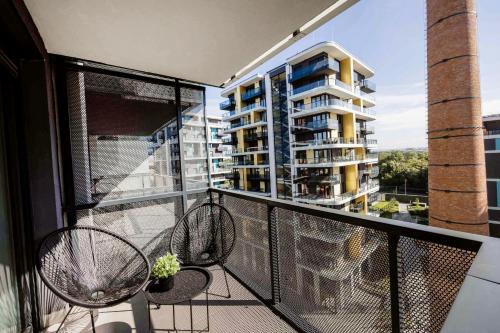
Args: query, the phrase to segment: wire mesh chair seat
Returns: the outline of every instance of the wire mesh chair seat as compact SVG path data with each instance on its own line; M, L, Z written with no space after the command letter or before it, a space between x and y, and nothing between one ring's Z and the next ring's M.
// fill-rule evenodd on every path
M178 221L173 230L170 241L170 252L177 254L177 258L182 265L197 266L201 266L205 267L220 264L223 269L229 298L230 294L224 264L231 253L234 247L236 239L236 233L234 221L231 215L225 207L215 203L205 203L191 209Z
M107 230L90 226L77 226L59 229L44 237L39 246L37 253L37 269L43 282L56 295L73 306L78 306L89 309L103 308L117 304L127 300L141 290L147 282L150 274L150 265L148 259L140 249L124 238ZM95 331L92 311L90 311L93 330ZM59 328L60 328L71 311L70 309Z

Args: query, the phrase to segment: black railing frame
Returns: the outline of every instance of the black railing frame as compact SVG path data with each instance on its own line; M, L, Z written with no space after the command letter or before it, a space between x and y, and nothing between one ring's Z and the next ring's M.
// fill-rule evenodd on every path
M269 306L271 310L295 329L300 332L318 332L318 330L280 304L279 247L278 226L276 216L276 208L283 209L322 218L333 219L340 222L384 232L388 236L391 318L392 332L399 333L401 329L399 301L398 266L398 244L400 237L405 237L452 247L468 251L478 252L482 244L494 240L488 237L445 229L415 224L372 216L364 215L327 208L255 195L248 193L237 192L229 190L209 188L210 199L216 192L219 197L219 203L223 204L223 195L259 203L265 204L267 208L271 285L271 299L267 300L233 272L229 269L231 275L254 294L258 298Z

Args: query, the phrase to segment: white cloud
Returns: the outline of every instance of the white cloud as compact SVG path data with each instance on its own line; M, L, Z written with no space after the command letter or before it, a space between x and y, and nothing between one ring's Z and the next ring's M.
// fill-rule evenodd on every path
M500 99L487 99L483 98L482 107L482 111L483 115L498 114L500 114Z
M389 86L383 86L378 89L377 100L377 119L374 123L376 131L374 137L378 139L380 149L411 148L427 146L427 113L425 87L424 82L418 82L405 85Z

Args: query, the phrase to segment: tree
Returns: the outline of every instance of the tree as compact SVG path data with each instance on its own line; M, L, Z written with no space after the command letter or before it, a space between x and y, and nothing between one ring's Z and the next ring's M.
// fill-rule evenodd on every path
M394 151L392 152L383 152L379 154L380 182L382 186L401 186L405 184L405 179L407 180L407 187L427 189L428 183L428 152L408 152Z

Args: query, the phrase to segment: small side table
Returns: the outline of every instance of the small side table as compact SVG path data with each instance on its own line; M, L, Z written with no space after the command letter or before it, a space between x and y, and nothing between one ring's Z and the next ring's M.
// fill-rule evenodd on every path
M176 330L175 323L175 305L189 300L190 312L190 324L191 332L193 332L192 303L192 299L204 292L206 295L207 319L207 327L209 331L209 314L208 293L208 289L212 282L212 275L206 268L191 266L182 267L179 272L175 275L173 288L167 291L159 291L159 286L157 281L150 282L146 288L144 293L148 302L149 332L151 329L151 322L150 303L154 304L158 306L163 305L173 305L173 322L174 330Z

